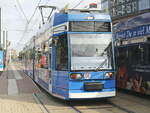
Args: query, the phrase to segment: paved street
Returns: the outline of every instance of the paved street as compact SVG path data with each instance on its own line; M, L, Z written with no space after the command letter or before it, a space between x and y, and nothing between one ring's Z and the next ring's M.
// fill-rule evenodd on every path
M30 78L26 76L23 72L19 71L17 67L13 65L9 65L8 68L8 70L4 71L0 76L0 113L43 113L40 108L38 104L36 102L33 96L33 93L37 93L40 92L38 88L37 88Z
M0 76L0 113L149 113L150 109L150 101L147 99L137 96L132 95L134 94L126 94L122 92L117 92L117 97L109 99L92 100L72 101L64 101L53 97L48 94L43 90L40 89L22 70L21 66L18 64L12 64L8 66L8 70L4 71Z

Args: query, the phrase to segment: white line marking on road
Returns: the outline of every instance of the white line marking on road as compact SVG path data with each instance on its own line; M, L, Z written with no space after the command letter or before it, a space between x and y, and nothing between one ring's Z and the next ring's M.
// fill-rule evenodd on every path
M8 79L8 95L17 95L18 93L18 89L16 81L16 79Z
M13 70L14 75L16 79L17 80L23 79L22 78L20 74L14 66L11 66Z

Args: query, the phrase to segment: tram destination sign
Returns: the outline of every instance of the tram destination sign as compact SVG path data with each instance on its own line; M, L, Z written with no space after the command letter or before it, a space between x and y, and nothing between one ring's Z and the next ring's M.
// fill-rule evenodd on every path
M138 37L149 35L150 35L150 24L146 25L135 27L134 28L119 32L116 32L115 35L116 40L117 39L121 38L119 39L126 39Z

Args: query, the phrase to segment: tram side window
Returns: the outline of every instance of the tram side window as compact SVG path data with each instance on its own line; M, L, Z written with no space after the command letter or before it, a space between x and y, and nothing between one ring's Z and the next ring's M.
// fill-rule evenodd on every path
M36 54L36 61L38 68L39 68L43 67L41 65L41 59L42 55L40 50L39 52L37 49Z
M42 57L41 61L42 67L41 68L49 69L48 68L48 53L46 53L42 55Z
M39 51L39 49L36 53L36 62L38 66L38 68L41 68L48 69L48 52Z
M39 48L39 51L37 51L37 56L38 60L39 68L48 69L48 58L49 54L48 49L48 43L47 42L43 42Z
M63 35L59 36L59 37L56 49L56 70L67 70L68 68L68 51L67 36L66 35Z

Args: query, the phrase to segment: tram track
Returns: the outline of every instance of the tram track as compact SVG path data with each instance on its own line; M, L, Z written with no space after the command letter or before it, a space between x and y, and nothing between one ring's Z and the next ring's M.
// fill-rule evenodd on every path
M122 111L126 113L137 113L128 109L123 106L116 104L112 102L110 102L112 101L108 99L104 101L103 100L95 101L89 102L91 101L71 101L67 102L67 105L77 113L86 113L83 111L88 110L92 110L93 112L96 111L101 110L112 111L112 113L114 113L113 110L114 109L116 108L117 109L120 111ZM38 96L39 95L34 94L33 95L37 102L40 106L40 107L43 112L44 113L50 113L52 112L48 110L45 106L42 101ZM59 101L59 103L64 103L65 105L66 101L63 101L55 98L54 100L57 101ZM44 91L45 94L48 95L49 95L48 93ZM42 91L44 90L40 88ZM69 109L68 107L67 109ZM118 113L120 113L119 111ZM87 104L88 103L90 104Z
M74 106L69 106L78 113L83 113L81 111Z
M103 102L100 104L99 105L96 101L95 105L97 106L89 106L85 105L84 104L85 108L81 108L76 106L76 105L71 104L73 103L66 104L72 108L70 109L72 109L77 113L84 113L81 111L86 110L95 110L108 109L112 109L116 108L127 113L137 113L133 111L127 109L122 106L120 106L114 103L109 100L108 100L104 102ZM45 106L41 100L36 94L37 93L33 93L33 96L36 102L39 106L41 109L43 113L51 113ZM43 92L47 94L47 92L40 87L40 90L43 90L40 92ZM100 100L99 102L101 102ZM74 101L73 102L74 104ZM103 103L105 104L102 104ZM80 107L80 104L79 105Z
M136 113L136 112L129 110L123 107L111 102L112 101L108 101L109 104L125 112L130 113Z
M102 109L106 110L110 110L110 111L116 108L117 109L126 113L137 113L135 112L125 108L122 106L120 106L116 104L111 102L112 101L107 100L106 103L103 104L103 103L99 105L99 104L96 103L96 106L91 106L93 107L89 106L86 106L85 104L84 108L77 106L79 105L75 106L77 105L67 104L78 113L83 113L84 110L95 110L93 111L98 110L102 110ZM113 110L112 113L114 113Z
M119 99L123 100L120 102L124 102L122 101L126 100L130 99L129 100L133 97L130 97L130 98L125 95L126 96L118 95L120 96L115 98L117 99L113 99L113 102L112 99L105 99L99 100L93 101L95 100L83 101L85 100L81 101L75 101L67 102L67 106L69 107L63 108L64 110L71 109L76 113L86 113L87 110L88 112L88 110L92 112L92 111L95 112L99 112L104 113L108 111L110 113L114 113L114 112L116 110L118 111L116 112L115 113L120 113L121 111L125 113L136 113L137 110L131 109L129 108L132 108L127 106L131 106L130 105L118 104L118 101L117 103L115 102ZM43 113L52 113L53 110L58 110L56 109L48 109L48 105L45 104L45 100L43 100L43 94L42 96L38 96L41 94L37 95L39 94L33 94L33 96L36 101L41 109ZM42 88L38 86L38 88L40 88L41 92L49 97L50 96L50 101L54 101L54 103L63 104L61 105L66 105L66 101L54 98L48 94L45 90L42 89ZM140 103L137 98L137 101L135 98L133 102L131 99L132 102L137 103L137 102ZM147 104L141 104L144 106ZM45 97L45 98L49 99L46 97ZM19 71L22 72L24 71ZM104 100L106 101L103 101Z
M88 110L90 110L94 112L94 111L98 111L98 110L100 111L102 110L111 111L109 112L113 111L111 112L114 113L113 110L114 109L118 109L118 111L118 112L115 113L120 113L119 111L122 111L125 113L137 113L128 109L123 106L118 105L112 102L110 102L112 101L108 99L104 101L103 100L97 101L80 101L82 102L78 101L68 101L67 104L71 109L77 113L86 113L83 111ZM44 113L53 113L47 109L40 98L37 96L39 95L33 94L34 98L37 98L35 99L39 101L40 102L36 102L40 105L40 107L43 112ZM66 101L63 101L55 98L54 100L59 102L60 103L64 103L65 105ZM45 92L48 96L47 92L44 91L44 94ZM101 112L104 113L106 112ZM68 107L67 109L69 109ZM90 104L87 104L88 103Z
M41 109L43 113L50 113L48 109L47 109L43 103L34 92L33 95L33 96L36 102L39 106Z

